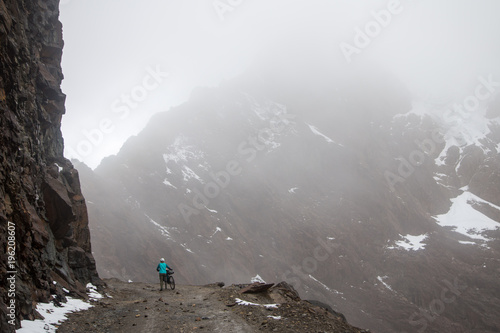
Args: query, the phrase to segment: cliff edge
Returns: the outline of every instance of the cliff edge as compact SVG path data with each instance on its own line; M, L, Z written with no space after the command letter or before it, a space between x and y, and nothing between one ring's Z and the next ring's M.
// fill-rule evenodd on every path
M253 289L248 285L233 285L222 288L223 282L203 286L179 285L173 290L158 291L159 283L154 284L134 282L128 283L113 279L106 280L105 296L92 303L93 307L86 311L69 314L68 319L58 326L57 332L63 333L70 332L139 332L148 333L165 332L218 332L222 333L245 332L318 332L341 333L369 333L370 331L357 328L349 324L343 315L334 311L328 306L319 302L302 300L292 286L284 282L273 285L261 286Z

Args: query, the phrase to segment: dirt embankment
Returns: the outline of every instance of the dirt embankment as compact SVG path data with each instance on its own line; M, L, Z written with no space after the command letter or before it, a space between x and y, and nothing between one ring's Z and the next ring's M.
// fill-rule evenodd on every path
M164 331L179 332L303 332L331 332L354 333L369 332L353 327L343 320L342 315L302 300L297 295L287 284L280 284L265 292L254 294L241 294L241 289L248 285L235 285L222 288L217 285L195 286L177 286L175 290L159 291L158 285L143 283L126 283L114 279L106 280L107 286L103 292L110 296L100 300L89 310L69 315L69 319L59 327L58 332L64 333L73 332L156 332Z

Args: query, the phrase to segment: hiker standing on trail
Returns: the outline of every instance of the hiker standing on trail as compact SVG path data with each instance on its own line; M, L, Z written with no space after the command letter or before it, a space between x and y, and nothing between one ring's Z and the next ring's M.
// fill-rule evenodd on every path
M159 272L160 286L160 291L164 290L163 289L163 286L165 282L165 289L167 286L165 281L164 283L167 274L167 267L169 270L173 270L165 263L165 259L161 257L160 262L157 267L157 271Z

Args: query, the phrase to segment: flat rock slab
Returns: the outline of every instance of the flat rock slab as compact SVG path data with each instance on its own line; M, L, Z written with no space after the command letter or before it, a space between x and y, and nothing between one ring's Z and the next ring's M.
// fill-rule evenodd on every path
M269 284L259 283L254 283L243 289L239 292L243 294L246 293L260 293L268 291L270 288L274 286L274 283Z

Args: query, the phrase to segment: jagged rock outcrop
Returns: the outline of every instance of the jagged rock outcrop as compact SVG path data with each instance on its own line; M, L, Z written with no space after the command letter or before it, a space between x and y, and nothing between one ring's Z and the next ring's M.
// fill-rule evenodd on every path
M275 285L273 284L275 283L269 284L268 284L256 282L244 288L239 292L242 293L259 293L264 292L268 290Z
M37 1L31 0L0 0L0 146L0 245L2 249L8 249L7 253L2 251L0 263L0 332L12 332L22 319L34 319L36 315L34 310L37 302L48 302L54 294L64 297L63 287L75 294L85 295L85 285L89 282L100 284L91 250L86 204L80 189L79 175L70 162L63 157L63 140L60 129L62 116L65 111L65 96L59 87L63 77L60 65L63 45L61 24L58 19L58 0ZM12 312L6 307L14 301L15 307L15 318L6 316ZM15 283L5 283L6 279L15 275Z

